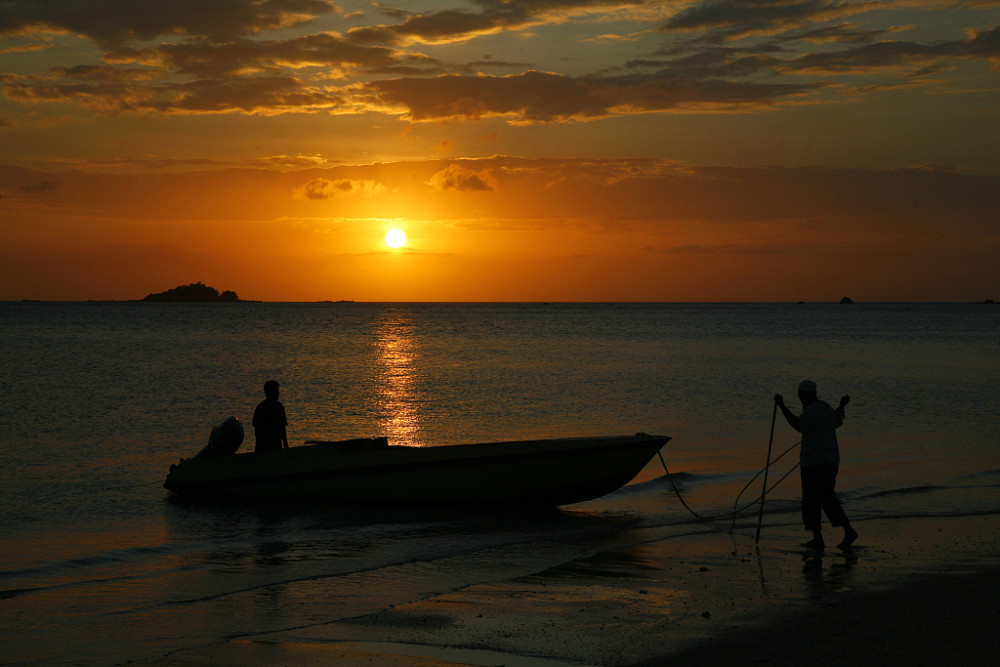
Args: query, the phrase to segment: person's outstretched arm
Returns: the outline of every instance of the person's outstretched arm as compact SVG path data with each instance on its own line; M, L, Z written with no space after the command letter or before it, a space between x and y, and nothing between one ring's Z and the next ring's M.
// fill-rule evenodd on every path
M780 394L775 394L774 401L781 410L783 415L790 426L798 432L802 431L801 425L799 417L791 412L785 405L783 398Z
M850 399L849 395L844 395L840 400L839 407L838 405L837 411L842 418L846 417L845 416L845 406L849 403Z

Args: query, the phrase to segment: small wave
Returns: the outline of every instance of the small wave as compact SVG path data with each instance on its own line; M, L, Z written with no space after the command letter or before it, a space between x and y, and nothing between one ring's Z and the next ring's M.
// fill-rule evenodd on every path
M727 481L731 479L740 477L741 473L708 473L670 472L669 474L665 474L645 481L627 485L615 492L626 491L631 489L656 487L668 484L671 479L676 483L691 484L703 484Z
M124 581L141 580L149 576L144 573L139 573L76 580L58 583L50 585L0 590L0 600L11 598L24 595L83 586L91 586ZM178 568L176 571L194 568Z
M64 560L55 561L21 569L7 570L0 572L0 579L18 578L34 576L48 576L69 570L81 570L94 567L134 562L137 558L146 557L151 557L178 551L178 547L170 545L159 545L155 546L141 546L101 553Z
M30 588L14 589L4 590L0 590L0 599L6 599L33 592L44 590L44 588L36 587Z
M867 519L876 520L899 520L941 518L964 518L1000 515L1000 510L994 509L972 510L968 508L955 507L957 508L943 508L933 511L895 511L871 514L853 521L862 521Z
M710 481L713 475L702 475L681 472L657 477L641 482L626 485L606 495L605 498L624 498L662 490L664 488L670 488L670 482L684 486Z
M1000 468L995 470L990 470L973 473L969 474L959 477L959 479L976 479L984 477L989 477L1000 476Z
M881 498L889 496L902 495L908 495L924 493L929 493L947 488L939 485L922 485L920 486L908 487L897 489L891 489L860 496L857 497L860 499L868 499Z

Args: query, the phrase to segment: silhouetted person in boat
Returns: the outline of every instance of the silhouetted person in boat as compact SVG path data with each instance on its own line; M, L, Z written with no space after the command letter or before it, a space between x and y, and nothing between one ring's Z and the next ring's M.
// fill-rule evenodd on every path
M287 420L283 404L278 401L279 393L279 383L274 380L269 380L264 384L265 400L258 404L255 410L252 421L255 431L256 444L255 451L258 452L285 448L289 447L286 432Z
M850 396L843 396L836 410L824 401L818 399L816 383L808 380L800 383L798 393L803 409L801 416L796 416L785 406L783 398L779 393L773 398L790 426L801 433L800 468L802 491L802 515L805 528L813 532L813 539L802 546L821 550L824 546L821 527L821 509L825 512L832 526L844 528L844 540L837 546L843 549L852 545L858 536L857 532L852 528L835 492L836 479L839 469L840 458L836 430L843 422Z

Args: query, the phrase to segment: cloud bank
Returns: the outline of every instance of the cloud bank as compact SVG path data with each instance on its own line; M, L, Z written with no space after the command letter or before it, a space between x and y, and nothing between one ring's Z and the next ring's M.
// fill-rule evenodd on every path
M904 8L916 19L954 3L944 0L889 3L871 0L715 0L691 3L645 3L629 0L456 0L456 8L424 12L380 9L348 20L334 3L323 0L151 0L142 3L120 0L45 3L11 0L0 5L0 38L28 40L43 34L76 35L92 42L101 55L95 62L61 62L42 72L12 68L0 77L4 96L20 105L72 105L97 114L238 114L275 115L294 113L387 114L413 121L504 119L513 124L559 123L637 114L751 111L805 103L839 103L838 90L866 94L897 85L940 85L939 77L964 63L980 61L1000 68L1000 26L986 24L993 2L964 3L970 22L965 34L947 39L903 39L907 25L859 26L876 12ZM658 48L589 73L563 72L525 62L443 59L424 50L445 43L471 43L489 36L506 35L531 42L534 30L571 23L597 30L606 22L629 25L632 35L660 35ZM338 21L342 30L323 29L320 21Z

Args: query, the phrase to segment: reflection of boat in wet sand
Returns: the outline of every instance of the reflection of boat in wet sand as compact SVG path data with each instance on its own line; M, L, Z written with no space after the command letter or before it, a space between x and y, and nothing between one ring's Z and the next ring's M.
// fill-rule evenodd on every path
M257 453L197 456L172 467L163 486L181 496L375 503L495 503L554 506L584 501L613 491L632 480L670 438L639 434L632 436L570 438L428 447L389 446L385 438L331 442L312 442L304 446Z

